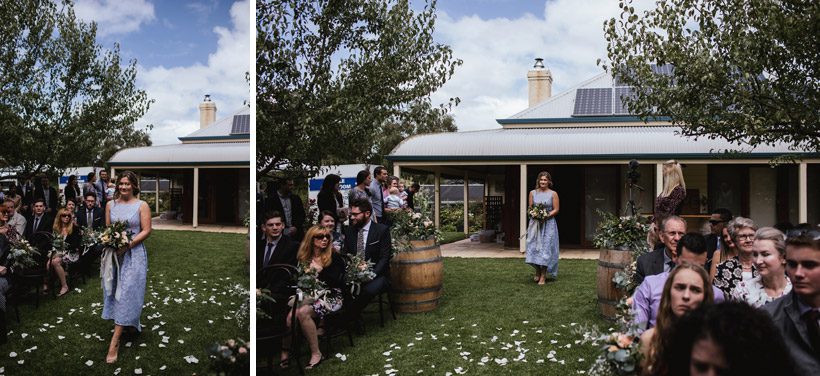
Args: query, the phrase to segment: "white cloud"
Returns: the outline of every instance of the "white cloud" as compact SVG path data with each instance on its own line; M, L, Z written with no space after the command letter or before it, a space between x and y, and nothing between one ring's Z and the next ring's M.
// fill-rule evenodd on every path
M139 30L140 26L144 23L152 22L155 19L154 8L153 4L144 0L131 0L127 1L117 0L77 0L74 6L75 13L80 18L86 21L95 21L98 25L98 36L103 37L116 34L123 34Z
M455 96L461 98L461 104L455 108L454 114L459 130L487 129L500 127L494 119L505 118L527 108L527 86L526 73L531 68L536 57L543 58L553 77L553 96L601 72L601 68L596 65L596 59L606 57L606 44L603 34L603 23L605 19L618 16L620 12L614 0L558 0L545 2L544 11L541 17L527 14L515 19L501 18L488 19L472 16L455 19L442 12L437 19L436 39L451 46L456 57L464 61L463 65L457 68L454 77L432 96L433 103L442 103Z
M136 125L149 124L155 125L150 137L155 145L171 144L179 142L176 137L184 136L199 129L199 113L198 106L205 94L210 94L217 106L217 119L227 116L240 109L244 101L249 98L250 90L245 78L245 72L250 71L250 6L248 1L241 1L233 4L230 10L232 27L215 27L213 31L217 40L216 50L209 55L207 64L198 63L188 66L164 67L139 67L138 84L147 91L149 97L156 101L148 112Z

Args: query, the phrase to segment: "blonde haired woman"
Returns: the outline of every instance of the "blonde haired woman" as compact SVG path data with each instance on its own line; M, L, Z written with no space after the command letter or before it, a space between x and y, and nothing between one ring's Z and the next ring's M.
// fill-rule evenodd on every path
M552 185L551 175L547 171L542 171L537 176L535 189L529 192L528 209L538 204L543 204L548 212L547 218L540 221L531 218L528 229L526 243L526 255L525 262L535 268L535 275L534 280L540 285L544 285L548 272L553 280L557 278L559 249L559 236L555 217L559 212L560 207L558 194L551 189Z
M64 261L76 261L76 259L70 260L69 257L76 254L81 242L81 236L74 226L73 221L73 215L69 209L61 208L58 212L53 225L53 234L55 238L61 238L65 243L65 252L52 252L49 256L46 266L48 271L53 270L60 282L61 286L60 292L57 296L65 295L69 290L66 278L66 273L63 266ZM48 286L46 285L43 290L46 291Z
M673 215L679 215L680 211L681 205L686 195L686 188L680 164L675 160L669 160L663 164L662 170L663 180L663 190L659 196L655 199L654 214L654 222L647 236L647 241L651 250L660 241L660 234L658 230L665 219Z
M310 361L305 369L312 369L319 365L324 359L319 347L317 326L314 318L321 320L329 313L337 311L342 307L343 301L342 288L344 288L345 262L341 255L332 249L332 235L329 229L316 225L307 230L297 254L297 261L301 269L300 274L312 268L318 273L318 280L324 283L329 291L325 296L296 308L296 317L309 346L311 353ZM289 338L286 338L281 355L280 367L285 368L289 367ZM287 316L287 326L292 328L291 317Z

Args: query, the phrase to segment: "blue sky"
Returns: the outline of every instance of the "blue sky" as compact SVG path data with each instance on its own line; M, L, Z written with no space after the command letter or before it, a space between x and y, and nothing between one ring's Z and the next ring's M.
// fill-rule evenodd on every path
M93 20L98 23L98 43L105 48L112 48L115 42L120 44L123 60L137 59L138 67L137 83L156 101L136 127L154 124L151 138L155 145L178 143L177 137L183 136L199 128L198 105L205 94L211 94L218 107L217 118L228 116L240 109L244 101L249 99L249 88L245 80L245 72L250 70L250 16L250 2L244 1L210 0L205 1L121 0L77 0L75 7L78 16L87 21Z
M553 77L553 96L602 72L596 64L597 59L606 57L602 27L604 20L621 14L616 0L439 0L437 6L438 15L436 24L435 39L452 47L455 55L465 63L456 70L455 76L431 96L434 103L442 103L453 97L460 97L461 103L453 112L459 131L500 128L495 119L508 117L527 108L527 89L526 72L531 68L536 57L543 58ZM414 8L422 7L424 2L414 0Z

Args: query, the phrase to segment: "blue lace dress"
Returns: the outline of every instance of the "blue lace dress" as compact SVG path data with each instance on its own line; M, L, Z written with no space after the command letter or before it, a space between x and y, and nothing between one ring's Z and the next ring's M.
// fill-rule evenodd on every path
M115 324L123 326L132 326L141 332L140 318L145 296L147 268L147 252L142 242L118 258L120 268L117 271L115 263L113 291L106 291L103 283L104 303L102 318L108 320L114 320ZM133 203L125 204L113 202L110 211L111 222L126 221L129 230L134 236L141 231L139 208L142 201L133 199ZM117 289L119 289L119 299L115 298Z
M536 221L531 219L528 227L526 243L526 257L525 262L530 265L546 267L548 272L553 278L557 277L558 269L559 247L559 239L557 223L554 217L552 217L542 222ZM553 210L553 191L541 192L535 189L533 192L533 204L544 203L548 211Z

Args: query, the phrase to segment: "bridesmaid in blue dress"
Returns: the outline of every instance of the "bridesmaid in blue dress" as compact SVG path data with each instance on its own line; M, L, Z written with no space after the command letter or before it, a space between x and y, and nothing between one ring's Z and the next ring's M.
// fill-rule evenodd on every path
M111 340L106 358L106 363L113 363L117 360L120 338L125 327L137 332L141 331L140 320L146 287L147 255L143 242L151 233L151 213L147 203L138 199L139 183L136 175L130 171L124 171L118 179L114 199L106 204L106 225L119 221L126 222L129 230L133 235L129 245L114 252L108 250L103 255L101 265L103 281L104 304L102 314L103 319L114 321L114 333Z
M559 211L559 198L557 193L551 189L552 183L550 174L545 171L538 173L536 189L529 192L528 208L540 203L545 205L548 212L548 218L543 221L531 219L528 227L526 245L526 263L531 265L536 269L535 280L540 285L544 285L547 273L554 279L558 276L559 236L555 216Z

